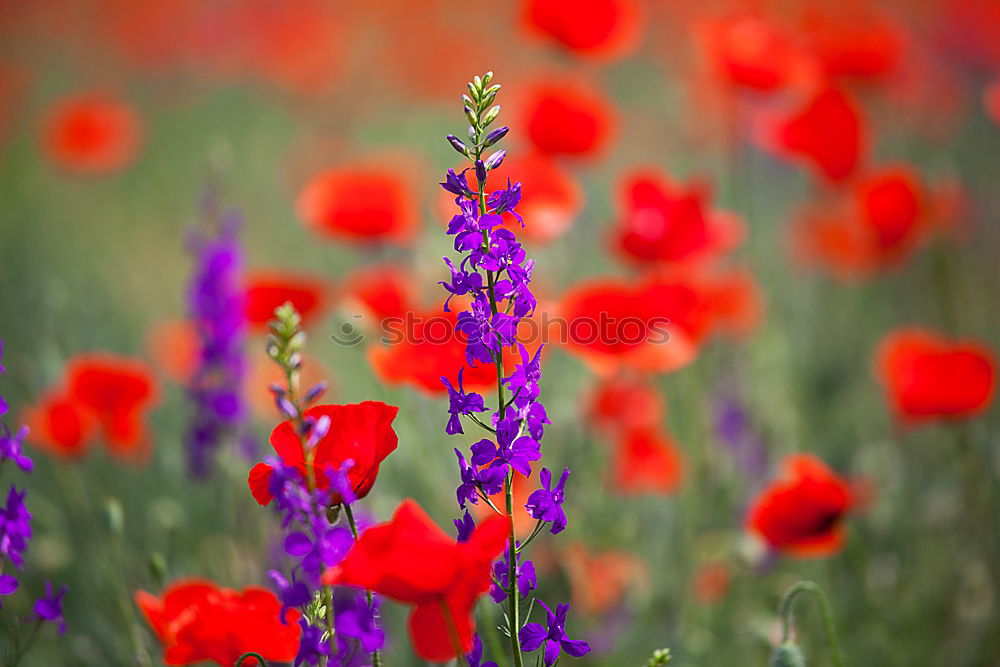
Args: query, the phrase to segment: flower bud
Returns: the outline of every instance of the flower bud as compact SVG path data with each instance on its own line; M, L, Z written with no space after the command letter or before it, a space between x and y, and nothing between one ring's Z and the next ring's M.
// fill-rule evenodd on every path
M775 649L771 656L769 663L769 667L806 667L805 659L801 651L795 643L791 641L785 641Z
M482 160L476 160L475 165L475 169L478 182L481 184L486 180L487 176L487 168Z
M509 131L509 126L504 126L495 129L488 133L484 142L484 148L489 148L505 137ZM498 109L500 107L494 107L494 109Z
M454 135L449 134L446 138L452 147L459 153L464 156L468 155L467 149L464 143Z
M501 105L495 105L488 110L485 114L482 119L482 125L485 127L492 123L498 116L501 109Z
M492 170L498 168L502 163L506 155L506 150L498 150L490 155L485 162L485 166L487 170Z
M110 497L105 500L104 511L105 519L110 533L116 537L120 536L123 532L124 524L123 508L121 502L116 498Z

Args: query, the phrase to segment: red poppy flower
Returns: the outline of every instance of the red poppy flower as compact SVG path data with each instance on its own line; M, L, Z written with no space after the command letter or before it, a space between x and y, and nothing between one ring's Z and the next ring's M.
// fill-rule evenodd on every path
M797 557L812 557L832 554L840 548L844 536L842 520L853 505L849 484L834 473L819 459L810 455L801 454L787 457L783 462L784 478L774 481L757 496L750 507L746 523L748 529L763 539L770 547Z
M701 185L682 186L671 183L666 175L652 170L632 172L623 179L621 186L621 207L624 211L618 227L614 232L616 244L627 258L639 263L674 263L695 262L715 258L729 251L740 242L743 232L742 220L732 215L708 211L707 188Z
M561 80L539 84L527 92L524 121L528 140L538 152L548 155L593 156L601 152L609 143L615 124L615 113L610 101L582 82Z
M611 483L617 491L630 494L652 493L669 494L675 491L681 480L682 474L682 464L680 455L674 443L663 433L654 427L633 429L621 435L616 441L611 472Z
M702 46L707 58L719 74L733 84L761 92L771 92L782 88L794 81L804 79L812 69L812 60L795 45L790 37L774 23L754 13L737 12L714 18L706 23L701 35Z
M211 660L222 667L232 667L243 653L256 652L268 661L291 662L296 657L301 629L297 622L300 613L293 609L286 612L284 624L280 618L281 604L274 593L262 588L249 587L241 591L219 587L209 580L197 579L177 580L165 590L162 599L142 590L135 592L135 602L164 646L164 662L168 665L187 665Z
M939 419L962 419L982 413L989 407L995 391L997 368L996 356L989 348L973 340L951 340L928 330L914 327L899 329L887 335L880 345L876 355L875 372L885 389L887 401L897 417L907 423L918 423Z
M447 391L440 379L443 375L456 384L459 370L464 368L463 379L465 389L480 390L495 386L496 378L495 366L489 364L469 365L466 358L466 344L455 330L457 319L453 300L451 313L435 311L413 313L412 318L405 319L385 333L388 345L375 344L368 347L368 361L380 380L390 386L407 385L432 394L443 393Z
M157 398L157 391L150 369L143 363L135 359L103 353L95 353L76 357L70 361L66 371L67 394L73 402L90 413L95 420L107 445L112 453L119 456L142 458L148 455L151 442L145 421L146 412Z
M800 108L784 121L778 128L776 139L779 148L793 156L801 157L824 177L833 182L842 181L853 174L864 152L866 139L860 111L855 103L842 91L833 86L819 90Z
M368 589L414 607L409 617L408 628L415 652L422 659L435 662L446 662L456 657L456 649L450 628L456 633L462 654L472 649L473 624L472 611L477 598L490 587L490 563L499 556L507 541L509 520L496 515L479 524L467 543L457 543L438 527L413 500L405 500L397 509L390 521L367 529L332 576L334 583Z
M591 553L583 544L572 544L562 552L562 559L569 577L572 594L573 608L589 615L602 614L614 609L623 599L630 586L638 588L648 582L648 573L646 565L639 557L626 551L606 551Z
M652 277L641 283L632 284L616 279L592 280L576 285L564 295L560 309L566 324L564 334L567 351L579 356L597 373L603 376L613 375L621 366L644 372L666 372L682 367L695 358L699 344L709 331L714 318L704 285L690 277L680 276L674 278Z
M137 154L142 133L138 117L129 105L112 97L96 93L88 93L66 99L57 104L49 119L44 132L43 143L48 157L60 166L72 171L84 173L103 173L117 171L129 165Z
M499 168L490 172L490 189L505 184L508 179L522 183L522 197L516 209L524 220L524 228L508 213L503 214L506 225L522 239L541 244L549 243L565 234L574 223L584 205L584 193L578 182L551 156L533 152L506 157ZM442 192L444 214L441 219L448 220L455 213L454 196ZM467 175L471 187L476 188L478 182L473 172L469 171Z
M807 13L799 34L825 74L831 77L848 77L864 79L877 79L892 73L904 58L904 41L901 28L886 17L869 10L850 10L838 13L823 12L814 10Z
M642 24L638 4L631 0L526 0L523 15L524 24L529 31L557 43L580 56L607 59L619 58L633 51L638 45L639 28Z
M602 381L598 384L589 400L586 417L594 426L616 432L654 426L658 424L664 411L663 403L660 396L649 383L641 379L622 374Z
M301 316L304 327L321 316L330 301L329 288L325 282L315 277L282 273L275 271L257 271L246 277L246 291L245 312L248 323L255 328L266 330L268 322L274 319L274 310L286 302L291 302Z
M826 202L807 212L793 231L797 250L806 260L825 265L844 277L862 276L875 271L893 266L903 261L924 238L929 230L926 211L929 205L922 185L912 168L904 165L888 167L869 173L855 183L849 199L831 203Z
M405 243L411 240L417 224L417 215L410 186L400 176L397 170L379 164L367 163L329 169L318 173L301 190L296 205L298 214L308 227L320 235L351 242L367 244L389 241Z
M27 409L23 420L29 428L29 440L41 448L63 457L76 458L82 456L95 433L96 424L88 411L63 393L59 391L50 391L41 397L36 405Z
M302 441L290 419L283 422L271 432L270 443L284 464L293 467L306 479L314 480L317 489L327 489L330 483L326 473L326 469L340 470L347 460L352 460L353 464L347 471L347 478L357 497L362 498L368 494L376 480L381 462L397 448L398 438L391 424L399 411L397 407L374 401L366 401L358 404L314 406L305 412L304 416L318 419L325 416L331 420L327 434L318 441L307 456ZM273 467L263 462L255 465L249 473L248 482L252 494L259 504L266 505L273 499L269 488ZM340 495L334 493L330 504L340 504Z
M362 268L351 275L346 281L345 294L370 319L368 328L375 328L387 318L402 318L410 311L415 300L414 281L411 276L403 267L392 265L381 265Z

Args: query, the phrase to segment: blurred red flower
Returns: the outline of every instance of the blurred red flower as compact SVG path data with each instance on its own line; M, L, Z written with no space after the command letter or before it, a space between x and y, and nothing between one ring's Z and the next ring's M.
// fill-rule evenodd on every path
M882 78L896 70L905 57L905 40L901 26L886 16L878 13L870 8L860 9L856 6L838 12L820 11L814 3L806 12L799 33L824 74L830 77L847 77L873 80Z
M258 270L245 277L246 290L245 313L250 326L260 330L266 330L268 322L274 319L274 310L286 302L291 302L302 317L303 328L322 316L331 299L330 288L322 279L314 276L286 273L275 270Z
M583 82L576 80L553 80L537 84L526 92L524 122L527 138L538 152L547 155L594 156L607 147L616 123L615 112L611 100Z
M381 462L397 448L398 438L392 425L399 408L375 401L366 401L358 404L342 405L319 405L305 411L304 416L319 419L325 416L331 420L328 431L307 455L295 426L291 420L282 421L271 433L270 443L284 464L293 467L306 479L313 479L317 489L327 489L330 483L326 469L340 470L346 461L352 460L353 464L347 471L347 478L357 497L362 498L368 494L375 482ZM270 464L260 462L249 471L248 483L253 496L261 506L268 504L272 498L269 486L273 468ZM333 493L330 504L340 504L340 493Z
M629 494L641 494L646 493L669 494L676 490L682 478L682 462L680 454L676 446L668 436L656 427L634 428L616 437L611 470L610 484L617 491Z
M839 201L825 202L808 211L793 229L793 239L796 251L807 261L825 265L842 277L863 276L875 271L896 265L905 260L930 231L928 209L931 203L915 171L907 165L895 165L868 172L855 182L849 196Z
M158 597L141 590L135 592L135 602L164 646L164 662L168 665L187 665L210 660L223 667L232 667L243 653L254 651L269 661L291 662L297 655L300 631L297 621L300 613L293 609L286 612L286 624L278 617L282 606L275 594L263 588L249 587L241 591L220 587L206 579L182 579L174 582Z
M638 46L639 30L642 24L638 3L633 0L524 0L523 21L529 32L553 41L580 56L602 59L616 59L631 53Z
M692 581L692 591L696 599L702 604L713 605L722 601L730 589L732 577L729 567L725 562L714 560L700 564Z
M490 587L492 561L499 556L507 541L509 520L495 515L479 524L466 543L457 543L439 528L413 500L403 500L389 522L368 528L338 568L334 568L327 579L333 583L369 589L403 603L414 605L408 624L411 641L418 656L426 661L445 662L456 658L456 648L449 628L455 630L463 654L471 650L474 624L472 614L476 599Z
M582 358L598 375L608 377L623 367L642 372L669 372L690 363L696 356L700 345L712 331L722 330L738 335L746 334L757 324L763 306L751 277L742 271L697 275L691 272L651 275L638 282L632 283L617 279L594 279L574 285L564 295L559 309L567 351Z
M589 423L613 433L652 427L658 424L664 411L663 401L655 389L644 379L625 374L619 374L599 382L586 402L586 418Z
M40 448L57 455L69 458L78 458L84 454L89 443L95 433L96 425L92 416L76 402L66 395L63 390L53 390L42 395L34 406L28 407L25 412L24 421L29 428L29 439Z
M403 318L415 301L415 282L412 276L404 267L390 264L366 266L353 273L346 279L345 296L368 322L361 322L362 326L370 330L377 330L386 318Z
M709 62L720 75L733 84L761 92L772 92L809 77L814 68L812 59L795 44L791 37L775 23L755 13L739 11L712 18L705 22L699 36L703 51Z
M972 340L952 340L924 328L910 327L895 330L885 337L878 348L875 359L875 373L884 388L887 400L896 417L905 423L914 424L939 419L962 419L982 413L989 407L995 391L997 367L996 355L987 346Z
M44 130L43 146L48 158L61 167L74 172L93 174L112 172L125 168L135 159L141 140L142 130L139 118L128 104L111 96L100 93L83 93L60 101L53 109Z
M583 544L575 543L566 547L561 553L563 562L569 577L572 594L573 608L589 615L601 614L611 611L621 602L630 586L637 588L649 582L648 572L645 562L638 556L627 551L612 550L608 551L591 552Z
M496 386L496 369L490 364L469 365L466 358L466 343L455 328L457 320L453 301L452 313L438 311L414 312L412 318L393 321L393 326L384 335L388 344L371 344L367 351L370 365L380 380L390 386L407 385L431 394L441 394L448 391L440 379L443 375L457 385L458 371L464 368L463 380L466 390L481 390ZM504 349L505 367L513 368L513 362L519 359L516 352Z
M863 155L866 143L865 130L861 113L854 101L838 88L829 86L816 91L805 103L782 122L777 129L776 138L778 150L803 159L829 181L840 182L852 175Z
M766 542L772 548L796 557L816 557L830 555L840 548L844 535L842 520L852 507L853 503L849 484L834 473L820 460L812 455L797 454L786 457L782 464L784 478L774 481L753 500L746 521L747 528Z
M386 242L409 243L417 227L416 207L410 185L391 166L372 163L360 163L325 170L315 175L301 190L296 203L297 213L307 226L318 234L340 240L364 244Z
M633 171L624 177L620 185L622 216L614 233L616 245L627 258L641 264L694 262L713 259L733 249L740 241L744 232L742 221L734 215L707 210L708 188L700 183L686 186L672 183L667 175L651 169Z

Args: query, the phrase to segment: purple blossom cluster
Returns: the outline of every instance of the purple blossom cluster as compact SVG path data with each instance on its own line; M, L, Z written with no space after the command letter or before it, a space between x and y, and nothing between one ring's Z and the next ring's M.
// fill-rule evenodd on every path
M524 227L526 223L516 210L521 198L521 184L508 180L502 188L488 192L488 174L502 163L507 153L499 149L484 158L483 154L509 133L507 126L488 131L500 108L492 105L500 86L490 86L491 73L469 84L469 95L463 96L471 146L451 134L447 142L473 164L460 172L449 168L441 188L454 195L458 210L446 228L460 261L444 258L451 279L439 282L448 294L443 310L450 311L453 297L467 297L470 306L457 315L457 328L465 342L468 365L491 364L497 368L496 409L489 409L482 395L464 390L461 371L454 386L448 377L441 378L449 392L449 417L444 431L449 435L464 434L463 417L488 433L465 451L455 448L461 481L455 493L460 509L483 501L498 511L488 496L505 493L508 513L514 512L512 487L515 473L531 478L534 464L541 460L541 440L549 420L540 398L542 345L533 354L516 338L520 321L533 315L537 302L530 288L534 266L504 216ZM546 524L555 535L568 525L563 506L568 467L553 487L551 473L546 467L539 472L543 487L532 493L524 509L538 523L524 543L514 542L513 524L504 557L493 565L492 598L499 604L507 603L515 665L522 665L520 651L534 651L544 645L543 659L551 667L562 650L576 658L590 650L586 643L566 639L564 628L568 605L559 604L546 629L532 622L522 628L517 609L538 585L533 564L522 556L522 551ZM467 540L475 524L467 510L455 523L459 541ZM509 348L521 357L509 376L504 369L504 350ZM470 665L481 665L482 642L476 637L473 651L466 657ZM477 415L491 411L488 421ZM470 186L470 171L475 177L475 187Z
M5 571L8 562L19 570L25 567L24 555L32 537L31 515L25 504L26 490L19 491L13 483L9 488L5 504L0 505L0 574L0 606L2 606L2 597L16 593L20 583L15 575ZM0 395L0 472L11 462L24 473L30 473L35 464L23 451L23 442L28 433L27 427L23 425L13 432L4 419L10 407L4 398ZM31 619L37 623L51 622L56 624L61 635L65 630L65 623L63 619L62 602L67 590L65 585L54 591L51 582L46 582L46 594L35 601ZM3 341L0 339L0 357L3 350ZM6 372L0 363L0 375Z
M191 239L190 246L196 260L196 267L188 289L188 303L191 319L197 331L200 347L197 367L188 390L194 412L186 438L189 471L194 477L203 478L211 473L216 452L224 441L235 434L245 442L249 442L249 436L243 429L246 408L242 392L245 369L244 346L246 327L244 308L245 292L242 281L243 257L237 234L242 224L241 214L233 209L215 215L206 215L210 220L217 217L218 227L216 235L197 235ZM211 200L203 208L215 210Z

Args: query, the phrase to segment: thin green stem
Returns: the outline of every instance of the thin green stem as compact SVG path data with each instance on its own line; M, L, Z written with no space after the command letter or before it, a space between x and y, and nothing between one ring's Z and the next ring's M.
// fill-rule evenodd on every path
M792 608L794 600L798 594L805 592L811 594L817 602L820 609L825 638L835 667L843 667L844 664L836 637L832 613L827 596L819 585L811 581L801 581L791 588L785 595L780 603L779 614L782 620L782 642L788 641L791 633L792 619Z
M40 619L35 621L32 631L23 645L20 642L18 637L18 649L12 662L10 663L10 667L17 667L24 657L28 653L34 642L42 625L42 621Z
M518 553L525 548L532 542L541 531L544 525L544 521L538 520L532 532L527 539L522 542L517 548Z
M468 665L465 654L462 647L460 638L453 614L445 599L441 598L439 602L443 617L444 617L449 636L456 653L456 661L458 665Z
M347 518L350 530L356 543L358 539L358 532L351 505L347 503L343 503L344 512ZM370 613L372 613L373 595L371 590L366 590L365 593L367 605ZM381 667L381 661L379 651L376 649L372 654L373 667Z
M505 483L505 493L507 514L510 522L509 548L508 587L507 593L509 610L510 632L511 646L515 667L524 667L520 647L519 639L520 621L516 571L517 555L516 540L513 517L513 469L508 473Z
M261 654L254 652L248 652L241 655L235 664L235 667L242 667L246 659L252 658L256 660L258 665L262 667L268 667L268 664Z

